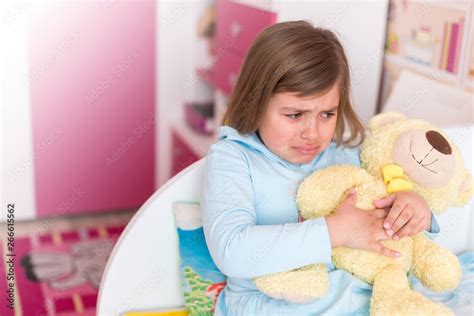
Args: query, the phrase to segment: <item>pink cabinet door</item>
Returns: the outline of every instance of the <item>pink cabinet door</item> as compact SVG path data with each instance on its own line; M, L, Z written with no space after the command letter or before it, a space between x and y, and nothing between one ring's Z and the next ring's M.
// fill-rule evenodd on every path
M132 208L140 206L154 192L154 177L155 65L155 1L121 1L110 3L99 1L66 1L45 3L32 21L29 32L29 52L33 138L36 202L38 216L47 216Z
M219 0L217 6L217 20L216 24L217 30L216 40L217 46L216 50L217 56L214 66L215 84L221 91L228 95L231 93L236 81L246 53L258 34L260 32L268 26L275 23L277 17L275 13L255 8L226 0Z
M230 49L235 53L244 56L259 32L268 26L275 23L277 17L276 13L271 12L255 8L242 4L232 2L228 0L219 0L217 6L217 33L216 37L217 43L226 49Z
M175 175L199 159L199 158L179 135L176 131L172 130L172 148L171 155L172 153L171 160L172 166L171 173L171 177Z
M243 62L243 58L229 51L218 57L215 63L215 83L218 89L219 89L226 94L229 95L231 94L239 74L239 72Z

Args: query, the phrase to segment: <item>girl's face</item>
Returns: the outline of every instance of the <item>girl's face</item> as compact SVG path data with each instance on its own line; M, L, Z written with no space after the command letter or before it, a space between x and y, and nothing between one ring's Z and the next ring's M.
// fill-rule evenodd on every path
M266 111L264 114L258 130L261 138L264 143L272 152L288 162L296 164L304 164L312 161L314 157L326 149L332 140L336 125L338 112L337 112L340 98L338 84L336 83L326 94L309 97L299 97L294 93L285 93L287 92L276 93L271 97Z

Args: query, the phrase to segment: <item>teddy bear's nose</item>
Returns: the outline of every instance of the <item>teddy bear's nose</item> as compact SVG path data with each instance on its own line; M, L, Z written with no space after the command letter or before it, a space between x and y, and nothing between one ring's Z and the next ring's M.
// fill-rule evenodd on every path
M435 131L429 131L427 132L426 133L426 137L429 143L433 148L442 153L446 155L450 155L452 153L452 149L448 142L439 132Z

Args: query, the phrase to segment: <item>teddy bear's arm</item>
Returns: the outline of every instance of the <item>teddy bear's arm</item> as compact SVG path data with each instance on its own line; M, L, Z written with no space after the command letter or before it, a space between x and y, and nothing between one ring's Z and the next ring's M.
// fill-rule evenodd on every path
M426 287L434 291L446 291L454 289L459 284L461 276L461 267L458 258L448 250L441 247L436 244L421 233L413 237L413 250L412 265L411 269L414 274L422 283Z
M309 303L321 297L326 293L329 286L329 278L328 273L324 264L314 264L290 271L272 274L254 279L254 283L259 290L269 296L276 299L282 299L290 302L302 304L303 303Z
M358 195L358 199L357 206L364 209L373 209L372 199L368 199L373 194L365 194L368 191L372 191L376 188L377 196L386 195L384 187L380 190L376 184L374 187L374 179L368 172L361 168L349 165L336 165L315 172L304 180L299 186L296 198L297 205L301 215L305 220L313 218L326 216L333 212L346 196L346 191L351 188L356 188L357 192L364 193Z

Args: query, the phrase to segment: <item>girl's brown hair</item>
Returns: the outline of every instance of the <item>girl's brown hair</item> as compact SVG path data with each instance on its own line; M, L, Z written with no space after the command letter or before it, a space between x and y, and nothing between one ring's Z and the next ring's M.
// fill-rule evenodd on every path
M274 24L260 33L247 53L237 81L232 94L225 114L223 124L232 127L242 134L250 134L257 130L272 94L280 92L292 92L301 97L312 96L325 93L337 82L339 86L340 99L334 139L339 144L350 144L357 138L361 143L364 137L364 127L353 110L350 100L350 78L348 62L343 48L335 34L328 30L316 27L305 21L294 21ZM342 140L346 122L350 130L350 135L348 139Z

